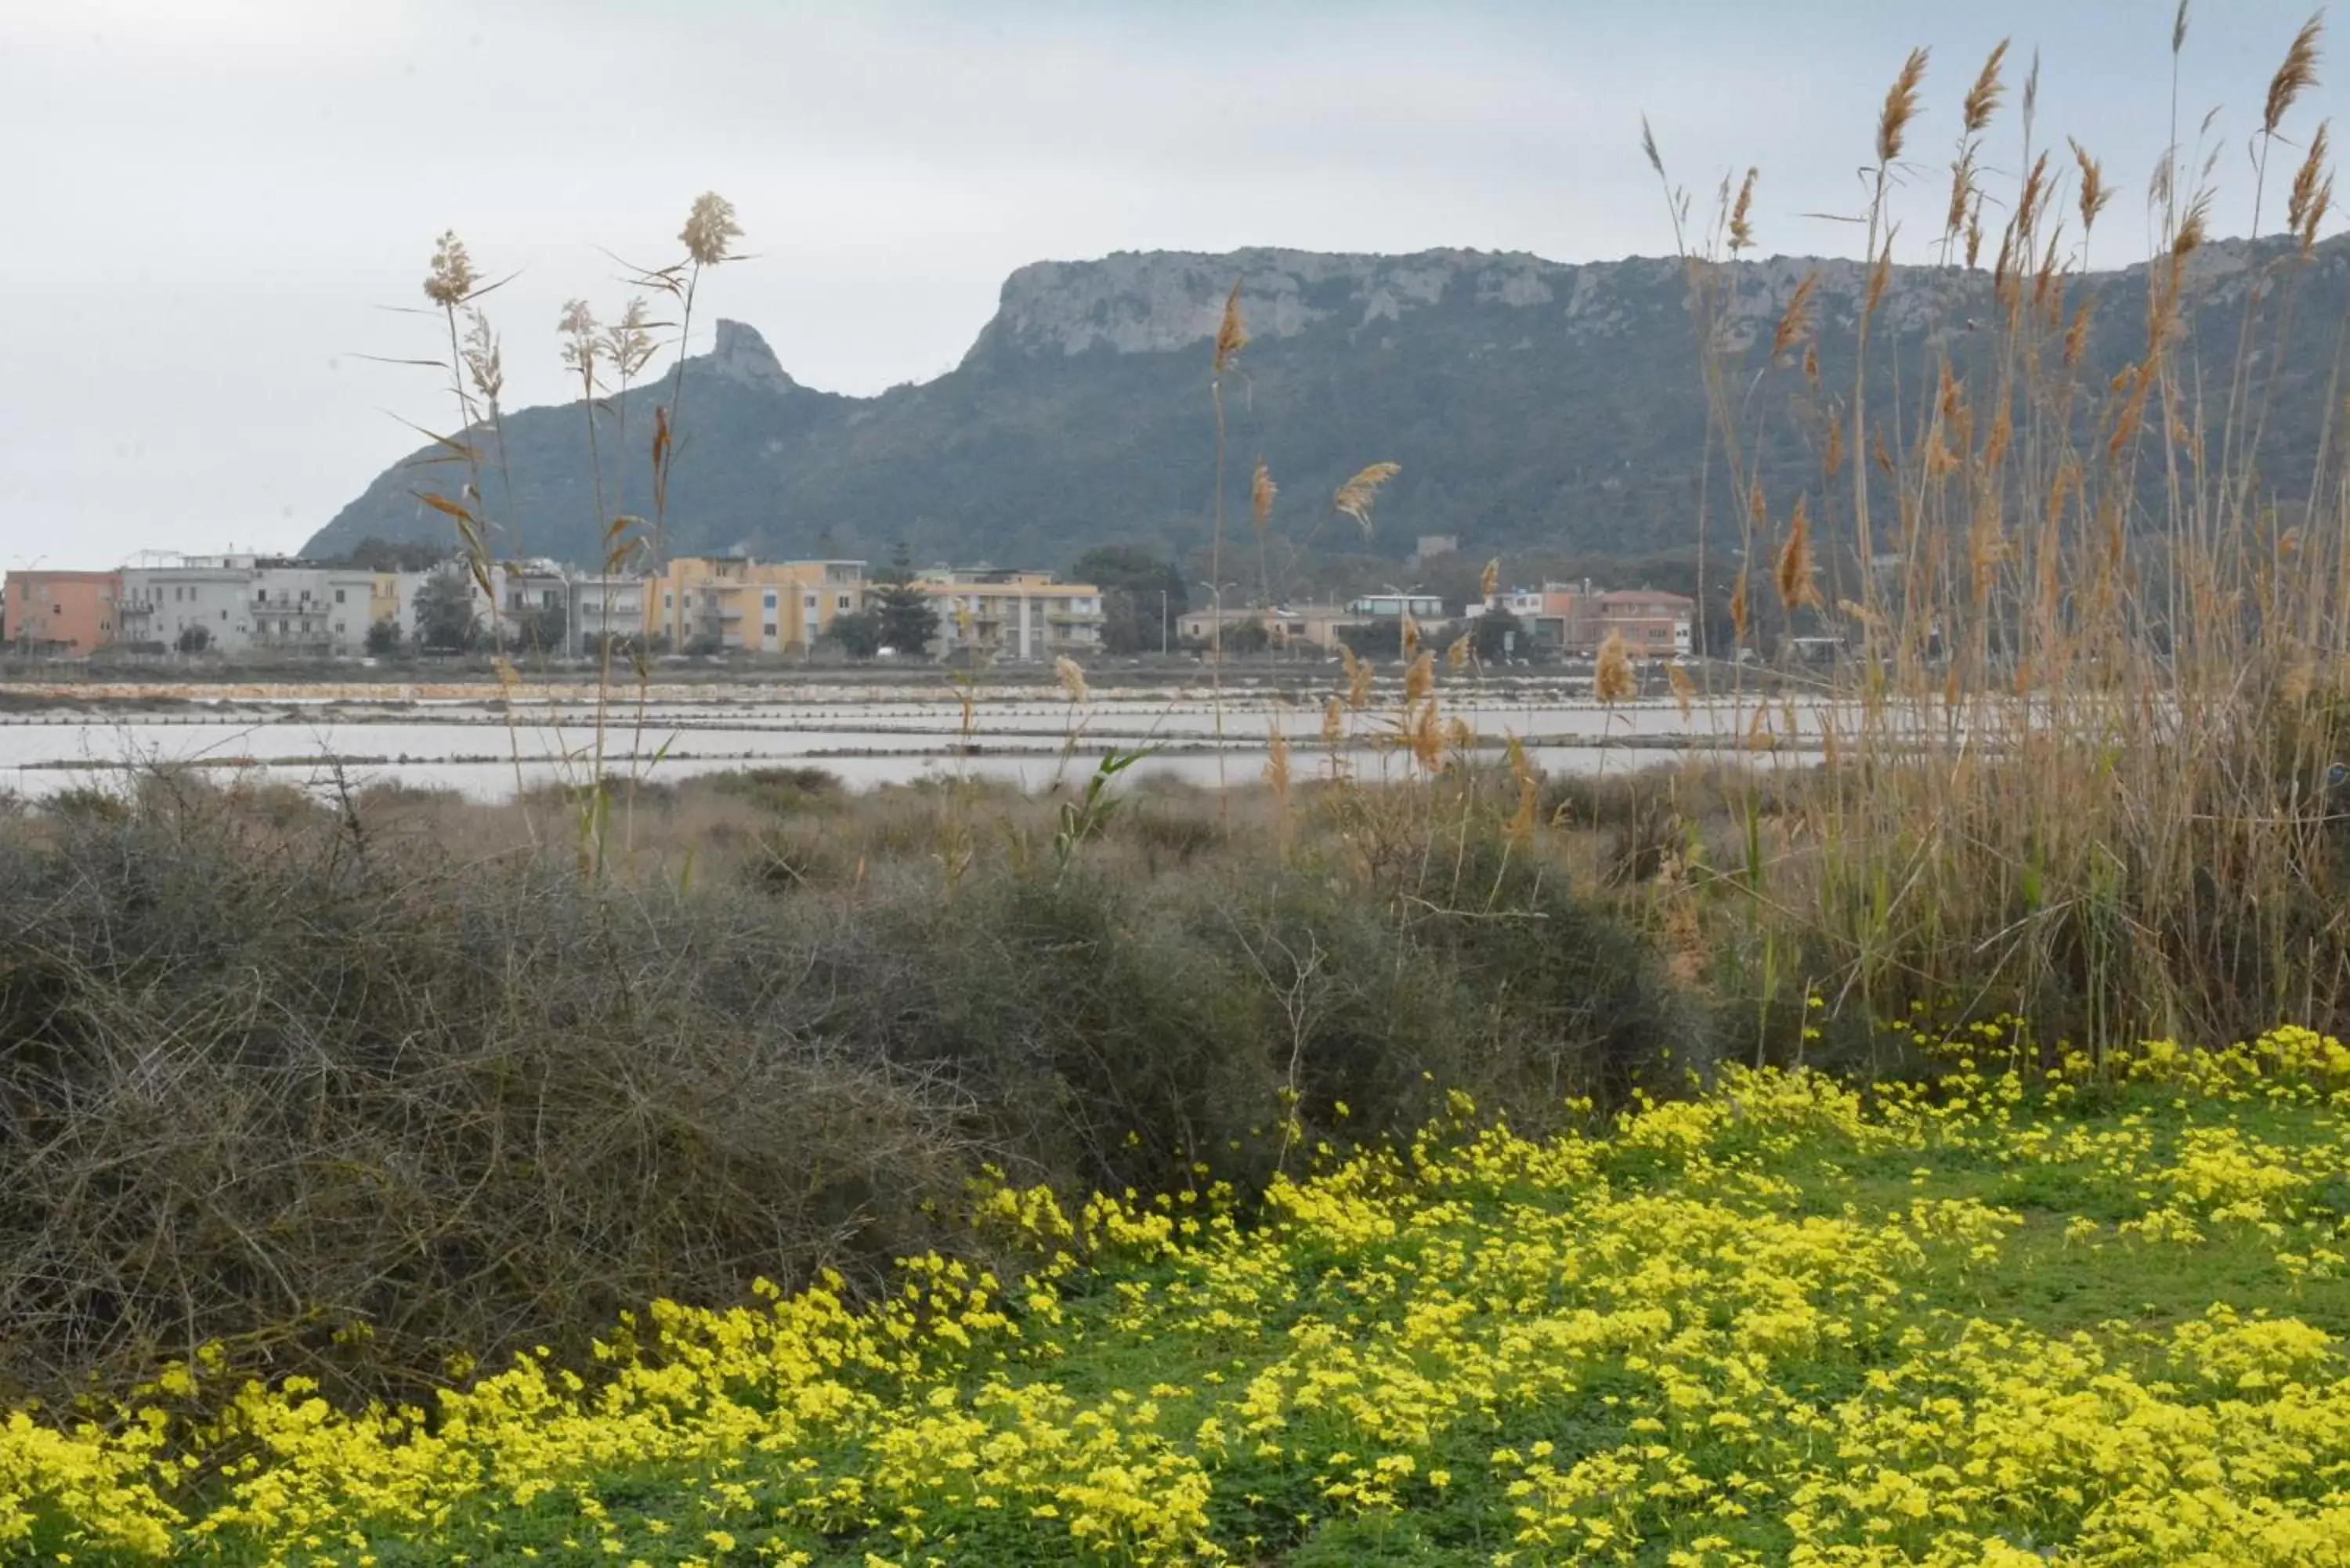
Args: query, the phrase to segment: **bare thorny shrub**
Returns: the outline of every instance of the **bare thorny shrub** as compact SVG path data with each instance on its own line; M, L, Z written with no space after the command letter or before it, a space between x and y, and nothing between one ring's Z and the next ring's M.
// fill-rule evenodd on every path
M2271 221L2297 99L2315 81L2319 22L2299 32L2268 88L2248 145L2255 187L2248 262L2206 266L2214 161L2178 143L2176 63L2189 33L2183 4L2173 26L2173 140L2147 193L2154 257L2137 273L2084 276L2113 187L2087 149L2053 146L2037 123L2038 61L2022 78L2015 187L2001 194L1984 184L2012 65L2002 43L1962 97L1944 227L1899 280L1931 302L1927 322L1887 322L1897 234L1890 206L1922 113L1928 54L1913 52L1887 94L1864 174L1866 255L1853 316L1827 343L1816 273L1765 298L1736 261L1754 244L1752 171L1700 231L1649 137L1644 149L1666 186L1687 276L1708 404L1710 491L1735 509L1741 549L1731 604L1741 646L1752 646L1748 606L1771 593L1795 626L1841 633L1857 645L1848 678L1824 683L1816 718L1830 764L1801 785L1798 828L1716 886L1775 984L1811 984L1880 1012L1922 998L1961 1012L2016 1009L2090 1045L2154 1033L2222 1040L2287 1016L2340 1024L2350 1012L2350 917L2326 775L2340 749L2350 613L2350 472L2342 465L2338 386L2324 396L2308 470L2284 474L2272 414L2293 336L2340 332L2293 314L2333 188L2323 125L2301 147L2281 230ZM1765 496L1755 461L1766 430L1783 425L1809 447L1817 476L1796 495ZM2141 315L2137 354L2108 384L2083 369L2093 328ZM2210 358L2199 320L2233 310L2231 342ZM1756 701L1758 736L1802 717Z
M937 788L849 797L822 774L782 771L648 785L639 803L641 856L592 874L558 846L531 844L528 803L493 805L400 788L355 791L328 806L289 786L218 788L161 774L126 796L88 792L0 821L0 1395L116 1385L215 1344L234 1375L307 1374L337 1397L408 1397L536 1343L573 1350L648 1299L737 1300L759 1276L794 1283L829 1265L870 1286L904 1251L969 1241L952 1222L983 1165L1069 1189L1180 1187L1203 1164L1248 1189L1319 1137L1409 1136L1453 1085L1534 1127L1572 1096L1670 1087L1686 1058L1657 1055L1690 1032L1637 931L1570 888L1560 844L1511 827L1509 791L1454 776L1441 823L1466 825L1374 865L1347 811L1382 811L1379 788L1304 785L1295 823L1287 803L1139 787L1066 866L1052 862L1053 802L1005 790L969 793L971 861L942 888ZM689 857L702 867L689 889L669 871ZM1426 824L1426 805L1397 801L1397 817Z

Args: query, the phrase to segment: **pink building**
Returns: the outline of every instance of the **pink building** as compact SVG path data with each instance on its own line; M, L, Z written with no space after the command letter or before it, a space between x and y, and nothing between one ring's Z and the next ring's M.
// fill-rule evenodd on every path
M4 585L6 640L11 647L21 652L80 657L114 642L121 577L119 572L17 570L8 572Z

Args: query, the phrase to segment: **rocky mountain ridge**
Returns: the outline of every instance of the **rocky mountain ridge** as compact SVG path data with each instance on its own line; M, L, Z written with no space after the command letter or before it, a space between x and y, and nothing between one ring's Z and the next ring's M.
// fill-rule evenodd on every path
M816 391L795 381L748 323L720 321L712 351L687 361L686 447L673 478L668 549L882 555L902 539L921 556L1060 565L1091 544L1129 541L1166 552L1198 543L1211 509L1207 348L1235 279L1251 342L1240 360L1246 391L1232 409L1230 514L1244 519L1247 470L1262 455L1284 487L1275 530L1311 549L1346 543L1350 528L1326 528L1330 489L1365 462L1398 461L1405 472L1382 497L1369 549L1399 555L1418 533L1461 535L1464 548L1490 554L1534 543L1596 550L1669 547L1694 537L1705 418L1682 263L1668 256L1570 265L1525 254L1446 249L1395 257L1264 248L1222 254L1137 253L1023 266L1003 283L999 309L956 368L934 380L862 399ZM504 421L513 493L492 490L489 511L531 550L588 559L598 554L582 416L577 407L510 411ZM1897 267L1872 327L1871 372L1908 386L1945 349L1963 371L1991 352L1990 275L1954 267ZM2227 351L2246 290L2293 269L2303 327L2350 314L2350 240L2334 240L2300 262L2270 242L2211 242L2189 258L2190 346ZM1844 385L1868 273L1857 262L1782 256L1734 264L1722 347L1742 350L1767 335L1809 275L1827 386ZM2112 302L2095 312L2080 379L2096 385L2143 352L2144 267L2069 278L2070 297ZM415 498L416 470L390 470L318 533L309 548L328 554L369 535L437 537L448 524ZM2285 345L2272 421L2286 448L2321 423L2332 331L2308 327ZM1784 431L1769 434L1758 457L1774 492L1815 479L1815 458ZM664 377L631 392L630 444L651 427L636 411L666 393ZM643 453L629 452L626 493L650 493Z

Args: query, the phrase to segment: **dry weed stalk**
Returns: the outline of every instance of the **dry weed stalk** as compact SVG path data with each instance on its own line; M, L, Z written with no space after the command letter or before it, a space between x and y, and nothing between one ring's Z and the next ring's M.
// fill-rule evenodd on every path
M1372 530L1371 508L1379 490L1400 472L1400 464L1391 462L1378 462L1367 465L1345 482L1334 494L1334 508L1355 521L1367 540Z
M1593 692L1599 701L1611 706L1638 695L1638 680L1632 667L1627 647L1620 631L1611 629L1597 650Z

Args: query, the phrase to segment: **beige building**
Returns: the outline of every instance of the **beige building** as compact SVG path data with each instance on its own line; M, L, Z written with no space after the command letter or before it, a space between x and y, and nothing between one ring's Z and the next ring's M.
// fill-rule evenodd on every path
M862 561L802 561L762 564L746 557L679 557L643 582L643 628L650 637L666 637L674 649L696 646L772 653L804 652L820 638L837 616L862 608L866 568Z
M1692 646L1696 601L1685 596L1656 590L1598 590L1586 581L1581 584L1549 584L1538 590L1518 590L1496 597L1492 607L1509 613L1525 626L1531 645L1575 658L1592 656L1611 633L1619 635L1634 658L1664 659L1689 654Z
M1095 585L1056 582L1051 573L983 567L938 568L923 574L911 586L932 597L940 611L939 657L1030 659L1099 651L1103 616L1101 590Z

